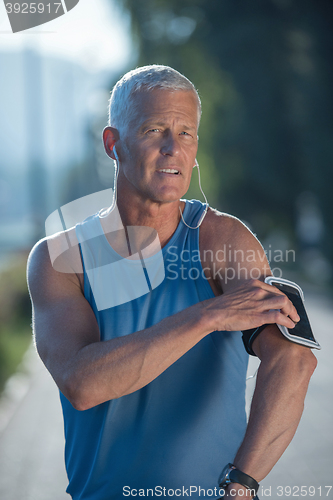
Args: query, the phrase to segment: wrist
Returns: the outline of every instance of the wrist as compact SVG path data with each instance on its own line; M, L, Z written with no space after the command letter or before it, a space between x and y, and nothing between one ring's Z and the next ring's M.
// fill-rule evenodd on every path
M203 333L203 337L217 330L215 317L214 310L209 309L209 304L213 299L208 299L206 300L194 305L195 306L199 315L199 322L198 322L200 329Z
M226 498L237 498L241 496L250 499L254 498L259 488L259 483L251 476L245 473L229 462L223 469L218 480L219 487L226 490Z
M223 310L222 303L218 308L215 303L217 297L213 297L215 298L207 299L199 303L200 304L202 323L204 331L208 334L217 331L224 331L224 325L225 311Z

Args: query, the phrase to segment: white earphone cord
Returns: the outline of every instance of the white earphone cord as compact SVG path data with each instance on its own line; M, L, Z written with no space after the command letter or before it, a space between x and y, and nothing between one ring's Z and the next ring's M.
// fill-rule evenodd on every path
M102 210L100 211L99 216L100 218L104 218L112 212L116 206L117 202L117 191L118 193L117 187L117 183L119 171L119 160L115 148L113 149L116 160L114 160L115 164L114 186L113 200L112 204L109 209L106 209L102 214Z
M180 206L179 209L180 213L182 222L189 228L192 229L197 229L201 225L208 210L209 205L206 197L201 185L201 181L199 165L197 161L196 162L195 166L197 167L198 173L198 177L199 187L202 194L204 198L206 205L205 209L199 221L197 226L193 227L188 225L185 221L183 217L182 211Z

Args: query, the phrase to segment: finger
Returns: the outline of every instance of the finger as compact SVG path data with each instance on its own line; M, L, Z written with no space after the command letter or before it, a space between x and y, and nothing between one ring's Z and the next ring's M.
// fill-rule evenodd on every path
M274 309L264 313L265 319L266 317L265 322L269 323L269 324L273 323L281 325L286 327L289 329L291 329L295 327L295 322L288 316L284 314L279 310Z
M289 317L293 322L295 326L300 320L300 317L292 303L291 304L291 311L289 307L287 308L281 308L281 313ZM288 311L289 309L289 313Z
M300 318L295 307L285 294L281 293L283 294L271 296L266 301L266 305L271 309L275 309L280 310L280 312L286 316L289 316L294 323L297 323L300 319Z
M262 288L268 291L277 295L283 296L287 298L287 302L281 307L278 309L280 309L282 313L286 314L288 316L296 323L300 321L300 318L295 307L288 297L280 290L276 287L272 285L265 283L263 284L266 285L270 288L262 287Z
M295 307L291 301L291 300L287 298L287 300L284 305L280 308L280 312L285 315L290 317L290 318L294 323L295 324L299 322L300 321L300 317Z
M284 293L275 286L272 285L264 282L260 280L250 280L250 286L252 285L253 287L260 288L268 292L279 295L285 295Z

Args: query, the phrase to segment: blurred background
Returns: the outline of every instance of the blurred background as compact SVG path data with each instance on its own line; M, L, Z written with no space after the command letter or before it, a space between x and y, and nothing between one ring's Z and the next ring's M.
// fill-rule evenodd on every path
M86 0L81 0L75 9L50 23L15 35L11 33L4 6L0 4L0 145L0 267L5 273L1 281L1 325L9 323L17 316L18 321L30 314L24 275L26 255L36 241L45 235L44 223L47 216L64 204L113 185L113 165L103 151L101 132L107 121L107 105L111 87L123 73L138 65L157 63L171 65L192 80L200 93L203 107L198 158L201 167L203 187L212 206L241 218L260 237L277 276L284 269L290 278L297 272L298 279L330 290L332 285L333 239L333 206L331 192L333 184L332 137L333 127L332 4L331 0L159 0L96 0L93 6ZM0 335L1 380L9 356L2 356L6 327L1 326ZM12 274L19 261L21 295L16 298ZM201 199L195 171L188 196Z
M107 107L110 90L122 74L138 65L157 63L170 65L186 75L197 86L203 105L198 157L201 168L202 184L211 206L239 217L255 232L264 245L273 268L282 269L284 277L294 278L309 289L331 296L333 280L333 205L331 192L333 185L333 111L332 90L333 6L330 0L93 0L80 0L79 4L67 14L43 26L15 34L11 33L4 5L0 5L0 298L0 390L21 359L31 340L31 315L25 280L25 267L28 253L36 241L45 235L44 223L47 216L64 204L113 185L113 164L104 153L100 134L107 121ZM201 198L195 173L188 197Z

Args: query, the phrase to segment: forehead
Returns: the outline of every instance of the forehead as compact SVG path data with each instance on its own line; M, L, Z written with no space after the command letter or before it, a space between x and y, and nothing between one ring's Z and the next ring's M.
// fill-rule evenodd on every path
M148 120L153 120L156 118L168 120L176 117L179 121L186 121L198 127L200 118L199 106L197 97L194 91L185 91L181 90L173 91L162 89L156 89L147 91L140 91L131 96L132 111L130 118L130 122L134 121L142 123Z

